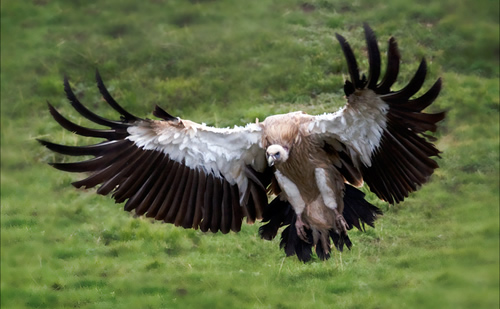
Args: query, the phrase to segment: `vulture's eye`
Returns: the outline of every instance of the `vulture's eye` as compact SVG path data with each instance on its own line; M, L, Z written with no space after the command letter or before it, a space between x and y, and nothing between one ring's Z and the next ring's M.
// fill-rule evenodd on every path
M280 153L278 152L273 156L277 159L281 158L280 157Z

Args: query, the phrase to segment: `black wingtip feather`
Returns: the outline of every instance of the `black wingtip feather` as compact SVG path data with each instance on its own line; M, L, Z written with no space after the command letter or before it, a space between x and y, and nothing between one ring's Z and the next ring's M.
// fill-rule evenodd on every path
M349 44L344 37L337 33L336 32L336 37L340 44L346 60L348 66L348 70L351 78L351 81L354 86L354 87L359 89L363 87L361 83L358 66L353 52Z
M178 118L173 116L157 105L156 104L154 111L153 110L153 115L164 120L169 121L173 121L178 120Z
M427 107L435 101L441 90L442 86L442 80L440 77L431 88L423 95L419 97L402 104L401 107L406 108L412 111L419 112ZM443 117L444 119L444 114Z
M67 98L75 110L83 116L88 119L98 124L110 127L117 128L122 127L126 127L127 125L121 122L110 120L100 116L92 112L81 103L78 99L73 91L71 86L67 75L64 75L64 89Z
M77 134L82 136L104 138L110 140L117 139L121 139L125 137L126 133L121 134L115 130L104 130L92 129L81 126L74 123L63 117L51 104L47 102L49 109L49 111L52 116L61 126L69 131Z
M132 142L125 140L113 140L104 142L97 144L85 146L74 146L62 145L39 139L36 140L50 150L61 154L75 156L83 156L87 155L98 156L102 155L106 153L108 154L115 153L119 152L130 146Z
M399 72L400 59L400 55L397 43L394 37L390 37L388 44L387 62L387 66L385 74L381 82L377 86L375 92L378 94L385 94L390 92L391 87L397 79Z
M39 139L36 140L42 145L48 149L57 153L68 155L79 155L80 152L75 149L81 148L79 147L62 145Z
M384 101L389 102L396 102L400 101L405 102L412 96L419 91L423 84L427 73L427 65L424 57L421 61L419 66L415 74L406 87L400 90L386 95L382 95L381 97Z
M36 141L42 145L42 146L46 147L51 150L53 149L49 148L51 144L58 145L60 144L56 144L42 139L36 138Z
M381 62L380 57L380 52L378 48L378 43L374 31L370 28L366 22L363 25L365 34L365 38L367 45L368 49L369 65L369 75L367 81L367 87L370 89L375 89L379 78Z
M140 118L133 115L128 112L118 104L110 94L104 84L98 69L96 69L96 71L95 76L98 88L101 94L107 103L114 109L122 115L123 119L124 120L128 122L132 122L140 120Z

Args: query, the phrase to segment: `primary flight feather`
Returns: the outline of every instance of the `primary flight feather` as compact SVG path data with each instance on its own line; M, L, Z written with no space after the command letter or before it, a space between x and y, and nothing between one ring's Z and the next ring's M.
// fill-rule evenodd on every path
M360 74L354 55L347 41L340 35L336 35L347 61L350 78L344 85L347 103L340 111L316 116L298 112L269 116L264 121L233 128L216 128L172 116L157 106L153 114L162 120L141 119L124 110L107 91L98 72L96 72L97 85L106 102L122 116L120 121L109 120L97 115L81 104L71 89L68 79L64 79L64 88L71 105L84 117L110 129L100 130L83 127L68 120L49 104L50 113L62 127L79 135L106 139L100 143L88 146L66 146L40 140L43 145L58 153L74 156L92 155L93 159L72 163L51 163L55 168L70 172L89 172L88 178L72 183L76 187L92 188L100 185L96 192L103 195L111 194L117 203L125 202L125 210L183 227L223 233L240 230L244 217L249 224L259 219L266 223L259 230L262 239L274 239L280 227L286 227L282 232L280 245L288 256L295 255L302 261L310 261L313 247L320 259L329 259L331 250L331 239L338 250L352 246L346 231L356 227L362 230L365 223L372 226L381 210L364 200L364 194L354 187L366 183L379 198L390 203L398 203L426 182L438 166L432 158L440 155L426 131L436 132L436 123L444 118L444 113L429 114L421 112L435 100L441 89L440 79L422 96L412 99L425 81L426 61L422 61L416 73L407 86L397 91L391 90L399 71L400 57L395 39L389 39L385 76L379 81L381 61L377 41L371 28L364 24L370 69L367 76ZM269 204L268 195L275 197Z

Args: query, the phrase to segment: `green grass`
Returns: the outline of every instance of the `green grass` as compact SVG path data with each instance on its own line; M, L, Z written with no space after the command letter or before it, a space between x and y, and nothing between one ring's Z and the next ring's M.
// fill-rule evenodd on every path
M1 308L330 308L499 308L499 1L418 1L389 0L377 4L367 0L303 1L57 1L43 0L25 1L3 0L1 7ZM113 96L136 115L149 117L155 103L177 116L218 126L239 125L280 112L302 110L312 113L332 111L343 105L342 83L348 71L333 33L344 34L355 49L361 68L367 68L362 30L364 20L376 30L383 52L390 34L397 37L403 59L398 87L408 82L422 57L428 59L430 71L426 88L442 75L445 89L430 111L447 110L447 118L441 123L437 145L443 152L439 168L428 185L399 205L389 207L369 194L368 199L386 211L375 228L363 233L352 231L353 249L324 262L301 263L295 258L285 258L276 241L268 242L258 239L258 225L244 226L240 234L205 234L133 217L111 201L90 191L74 190L69 183L80 176L61 173L47 166L46 162L63 159L38 146L35 137L76 145L89 141L64 132L50 117L46 107L47 99L75 122L86 124L67 104L62 89L62 76L67 73L80 99L100 115L116 117L101 101L93 79L94 70L98 67Z

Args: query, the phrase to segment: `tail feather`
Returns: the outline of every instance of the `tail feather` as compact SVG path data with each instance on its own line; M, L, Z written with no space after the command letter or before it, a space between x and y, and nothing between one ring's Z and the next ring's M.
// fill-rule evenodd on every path
M351 249L352 245L352 243L349 238L347 234L339 234L332 230L330 230L330 236L332 239L335 246L338 251L343 252L344 245L349 249Z
M312 256L313 237L311 229L306 229L307 239L308 237L308 243L299 238L297 232L295 225L296 215L294 214L291 224L283 230L281 237L280 248L284 249L287 256L291 256L296 255L299 260L305 263L311 260Z
M350 185L346 185L344 197L344 206L343 215L350 229L354 226L359 230L364 231L364 224L368 224L369 226L374 227L374 223L377 217L378 216L383 214L381 210L364 199L365 195L362 191Z
M262 239L268 240L272 240L277 234L280 227L291 224L293 219L295 223L295 215L291 206L287 201L283 201L276 197L269 205L265 211L263 215L263 222L268 222L267 224L263 225L259 228L259 233Z
M318 243L316 246L316 250L315 250L317 255L320 260L327 260L330 258L331 248L329 245L327 248L323 248L322 244L323 243L319 242ZM328 243L330 243L329 239L329 235L327 236L328 240Z

